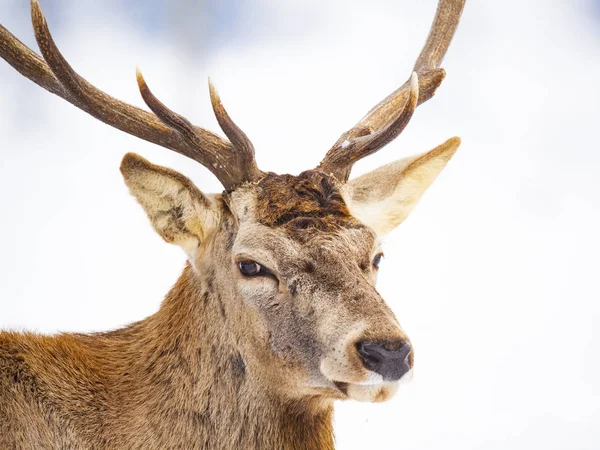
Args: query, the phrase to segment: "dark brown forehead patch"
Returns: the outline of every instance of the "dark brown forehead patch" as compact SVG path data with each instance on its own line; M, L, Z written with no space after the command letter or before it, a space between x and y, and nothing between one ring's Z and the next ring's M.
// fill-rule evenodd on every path
M292 231L302 234L312 231L334 231L342 227L356 227L358 223L351 215L339 190L338 183L331 177L321 172L311 170L304 172L297 176L269 174L259 182L257 198L257 220L264 225L272 227L285 226Z

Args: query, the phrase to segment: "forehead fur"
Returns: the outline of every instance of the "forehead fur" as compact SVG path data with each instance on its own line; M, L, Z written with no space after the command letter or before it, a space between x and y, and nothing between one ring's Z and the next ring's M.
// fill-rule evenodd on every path
M319 171L310 170L304 172L297 176L269 174L258 183L256 194L256 200L255 217L258 222L269 227L284 227L298 237L308 234L312 231L335 231L341 228L354 228L361 227L360 223L352 217L342 196L338 184L335 179Z

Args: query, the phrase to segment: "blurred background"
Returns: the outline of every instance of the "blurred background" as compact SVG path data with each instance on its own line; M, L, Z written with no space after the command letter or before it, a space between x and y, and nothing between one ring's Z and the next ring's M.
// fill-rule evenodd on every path
M465 449L600 449L600 183L600 147L597 136L600 123L600 2L592 0L468 1L458 31L442 66L448 74L437 95L418 109L406 131L387 148L356 165L354 176L409 154L426 151L454 135L463 137L462 147L408 220L387 239L378 287L416 346L415 379L386 404L337 403L335 426L338 448ZM218 132L208 99L207 76L214 80L230 113L254 142L261 169L293 174L315 166L338 136L408 77L433 19L437 0L177 0L40 1L57 44L74 68L96 86L125 101L142 106L133 73L138 64L158 98L197 124ZM163 243L124 186L118 169L121 157L129 150L188 175L205 192L222 190L215 177L195 162L112 129L31 83L2 61L0 65L0 328L38 330L42 332L107 330L152 315L183 268L185 257L179 249ZM1 0L0 22L36 51L27 0Z

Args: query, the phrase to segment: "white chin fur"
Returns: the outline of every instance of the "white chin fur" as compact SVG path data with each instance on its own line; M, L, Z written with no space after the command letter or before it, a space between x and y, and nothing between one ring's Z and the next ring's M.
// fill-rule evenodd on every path
M396 383L401 384L407 384L412 380L413 376L413 369L410 369L407 373L402 376L399 380L395 381L384 381L382 376L374 372L370 372L366 380L360 382L352 383L361 386L379 386L387 384L392 384Z
M398 382L386 382L376 385L367 385L349 384L347 388L347 394L350 399L362 402L382 402L388 400L394 395L398 388Z
M412 369L397 381L384 381L380 375L372 373L369 375L368 379L362 382L348 384L347 391L348 397L354 400L364 402L380 402L388 400L394 396L400 385L409 383L413 377L413 371Z
M366 380L359 382L355 383L355 384L364 386L379 385L383 384L384 383L383 378L382 376L378 374L373 372L369 372L369 374Z

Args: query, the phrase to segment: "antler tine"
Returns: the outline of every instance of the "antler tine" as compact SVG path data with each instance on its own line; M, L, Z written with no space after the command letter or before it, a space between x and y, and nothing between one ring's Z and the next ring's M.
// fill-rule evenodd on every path
M438 4L435 17L425 44L415 64L414 68L419 74L439 68L442 61L449 47L459 22L464 6L466 0L441 0Z
M348 180L352 166L355 162L375 152L389 142L407 126L418 104L419 92L419 84L417 72L412 73L409 95L404 106L397 114L393 121L382 129L370 134L345 140L339 145L334 146L327 154L327 165L337 168L334 174L339 180ZM323 167L323 163L318 167L322 170L327 171L327 167Z
M215 152L198 152L196 160L215 173L226 189L231 190L238 185L244 182L258 180L262 175L255 162L253 148L249 154L244 147L238 147L238 140L232 140L232 147L225 151ZM201 149L203 144L201 135L198 128L193 126L186 118L172 111L153 94L147 84L139 68L136 71L138 86L143 99L146 104L163 123L180 134L188 142L191 147Z
M397 120L402 114L402 109L410 105L411 87L411 78L399 88L371 109L353 128L342 134L317 168L333 175L343 182L347 181L353 164L360 159L375 152L390 142L398 136L407 124ZM445 71L439 67L455 32L466 0L439 0L435 17L425 44L414 66L413 72L418 73L419 87L418 106L431 98L445 77ZM362 146L348 145L357 139L367 140L372 139L375 143L369 145L370 151L366 153L359 148ZM348 150L346 155L342 158L341 153L344 148ZM379 133L385 129L384 138ZM397 122L396 128L390 125ZM357 154L351 156L352 151Z
M37 0L31 0L31 7L32 22L37 43L46 62L57 80L63 88L67 100L84 110L96 118L106 123L138 137L168 148L196 160L198 159L198 148L187 145L179 134L164 126L155 116L110 96L89 83L75 72L58 49L53 39L42 11ZM230 149L230 145L222 139L206 130L198 129L198 134L203 135L208 152L213 153ZM146 132L150 134L151 138L147 139ZM167 142L163 142L164 137L168 138Z
M197 161L209 168L219 173L218 178L229 191L241 182L256 181L263 175L256 165L253 145L240 128L233 122L220 102L213 85L209 81L211 99L219 123L233 146L233 151L211 153L207 152L199 153ZM150 90L139 68L137 68L136 73L139 90L145 103L163 123L179 133L194 147L201 148L202 144L202 138L195 127L184 117L174 112L161 102ZM217 101L219 109L214 105Z
M265 174L259 170L256 164L254 146L246 134L236 124L231 118L223 105L217 89L209 77L209 88L211 104L216 118L221 128L236 149L236 153L238 157L237 166L245 170L245 178L249 181L255 181L261 178Z
M64 89L56 79L45 61L38 55L31 50L4 27L0 24L0 56L4 59L21 74L55 95L65 98L65 94Z
M62 98L81 109L93 115L85 104L81 103L78 99L65 89L63 85L57 80L52 71L44 59L31 50L4 27L0 24L0 56L21 74L48 91ZM105 121L110 125L132 134L128 127L140 127L140 133L145 133L145 139L152 142L156 139L168 143L174 133L160 124L154 116L140 109L129 105L124 106L131 109L131 114L124 115L122 122L113 123ZM86 82L82 79L82 85L86 86ZM158 130L154 129L153 125L158 125ZM120 101L111 98L115 103ZM104 120L96 116L99 120Z
M57 95L96 118L118 129L191 158L206 166L222 183L226 190L230 190L246 181L254 180L244 178L248 171L244 168L234 167L240 158L231 143L209 131L193 125L187 120L171 111L155 98L148 89L146 100L153 97L156 111L168 112L172 114L155 115L116 99L98 89L76 73L62 55L55 44L37 0L31 0L31 12L34 31L43 59L21 42L5 28L0 25L0 56L23 75L50 92ZM181 119L175 123L169 123L168 117ZM253 177L259 172L254 163L256 170Z
M221 128L235 147L248 153L254 154L254 146L245 133L233 122L223 105L219 93L209 77L209 86L210 98L215 116Z

